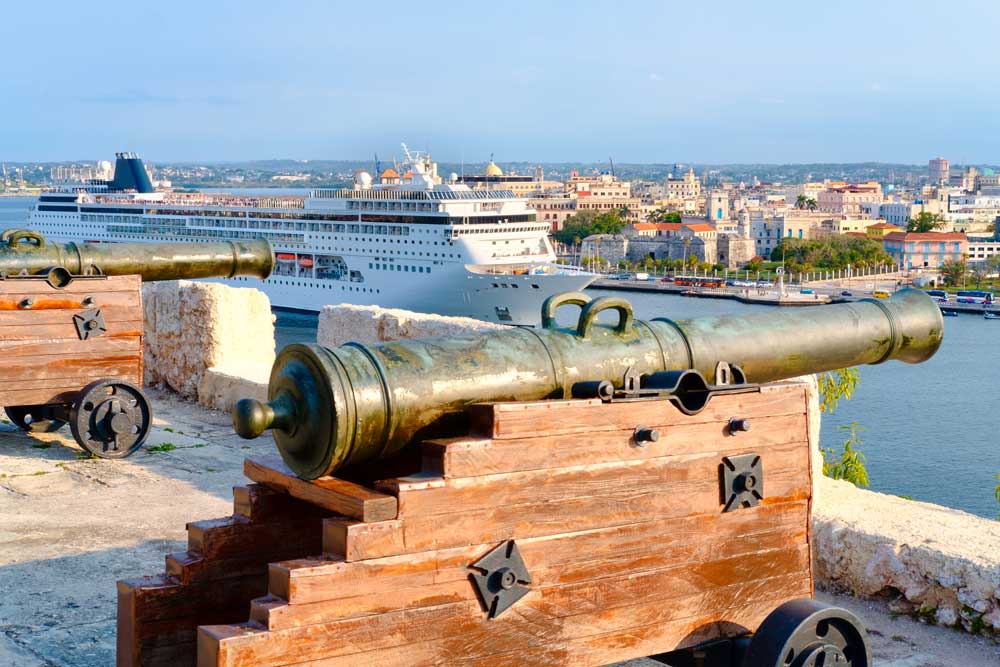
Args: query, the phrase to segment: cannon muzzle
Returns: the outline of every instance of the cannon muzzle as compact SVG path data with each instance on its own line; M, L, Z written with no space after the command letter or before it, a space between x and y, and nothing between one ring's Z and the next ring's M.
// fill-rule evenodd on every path
M168 280L254 276L264 279L270 275L274 265L274 256L270 243L265 240L157 243L51 243L35 231L13 229L0 233L0 274L7 276L53 274L53 281L58 282L66 276L99 275L139 275L145 282Z
M887 300L872 299L836 305L772 310L749 315L708 317L682 321L663 319L635 321L629 301L614 297L591 298L579 292L552 296L543 305L541 330L517 329L479 336L400 341L371 346L349 343L333 350L314 345L290 345L281 351L272 368L267 404L244 398L232 411L235 431L249 439L271 429L283 459L301 478L316 478L349 464L391 456L409 443L428 436L460 435L462 424L456 420L471 403L569 398L575 384L609 382L620 388L626 378L690 369L711 378L721 363L739 366L749 381L762 383L863 364L877 364L893 359L915 364L932 357L942 342L943 320L936 302L920 291L906 288ZM568 303L583 307L576 327L562 329L555 324L555 309ZM596 321L604 310L617 310L618 320L613 326Z

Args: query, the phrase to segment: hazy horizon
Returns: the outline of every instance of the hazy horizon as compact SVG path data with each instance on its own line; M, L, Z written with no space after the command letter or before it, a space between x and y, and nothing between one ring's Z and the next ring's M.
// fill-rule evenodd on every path
M965 3L850 2L813 6L783 0L763 5L723 2L708 7L654 3L543 5L521 2L432 7L383 1L377 13L359 5L304 2L289 6L253 1L144 6L113 0L98 5L64 2L6 7L0 33L7 68L0 84L0 161L68 161L67 155L109 160L117 150L133 150L159 163L266 160L262 155L351 156L307 159L348 161L400 155L399 142L431 151L438 161L480 163L494 153L497 162L596 163L611 157L624 164L922 164L940 154L961 165L1000 162L999 91L989 85L998 59L993 48L1000 7Z

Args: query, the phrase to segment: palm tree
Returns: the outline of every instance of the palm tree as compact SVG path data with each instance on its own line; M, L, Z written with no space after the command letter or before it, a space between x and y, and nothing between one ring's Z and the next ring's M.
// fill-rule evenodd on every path
M807 198L805 206L810 211L814 211L818 208L818 204L816 200L812 198Z
M804 209L807 203L808 199L804 194L799 194L796 200L795 209Z

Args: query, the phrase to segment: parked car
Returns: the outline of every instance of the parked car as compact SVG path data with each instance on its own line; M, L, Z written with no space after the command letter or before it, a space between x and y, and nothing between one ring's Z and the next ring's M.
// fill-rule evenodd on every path
M848 290L844 290L840 293L842 297L843 296L848 297L853 296L852 292Z
M814 294L814 290L810 288L801 288L799 292L802 294L806 295L810 295Z
M662 278L662 282L669 283L673 283L675 278L667 276L669 277L666 277Z

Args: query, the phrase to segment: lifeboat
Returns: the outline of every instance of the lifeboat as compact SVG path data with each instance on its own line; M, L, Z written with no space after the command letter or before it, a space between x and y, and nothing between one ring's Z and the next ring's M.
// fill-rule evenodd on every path
M303 257L299 259L299 266L305 268L309 268L313 267L314 263L313 259L307 257Z
M291 253L276 253L275 257L279 261L295 261L295 255Z

